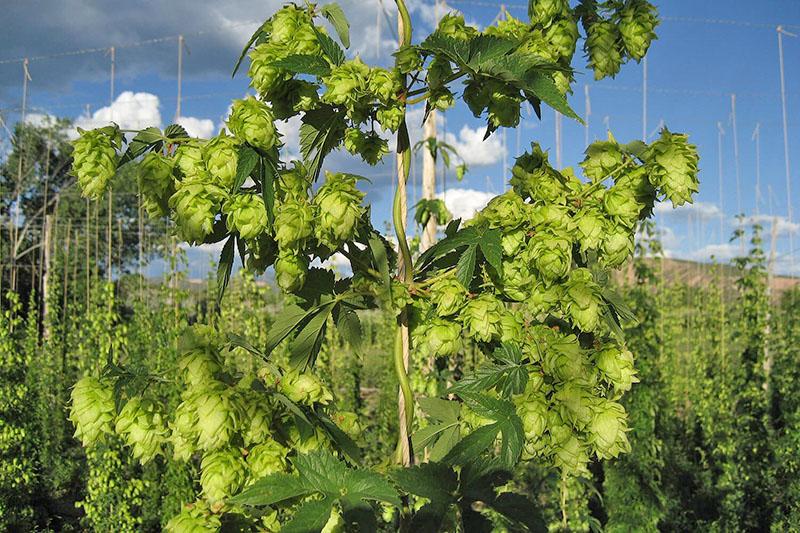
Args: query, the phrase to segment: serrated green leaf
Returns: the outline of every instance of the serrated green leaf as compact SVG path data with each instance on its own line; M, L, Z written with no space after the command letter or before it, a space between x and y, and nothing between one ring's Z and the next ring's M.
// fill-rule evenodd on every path
M274 473L258 480L252 485L230 499L229 503L252 506L261 506L272 505L288 499L309 494L314 491L303 484L301 480L296 476L283 473Z
M337 329L342 337L353 349L356 355L360 355L363 342L363 331L360 320L357 313L353 309L344 308L339 311L336 323Z
M155 127L150 127L143 130L139 131L129 143L125 152L118 163L118 168L139 157L151 149L159 150L163 144L163 137L161 131Z
M499 457L502 463L510 467L516 464L524 444L524 431L521 420L518 415L514 404L509 401L480 394L470 393L459 393L460 397L480 416L496 421L495 430L502 434L501 447Z
M307 74L319 77L328 76L331 71L330 65L322 57L314 55L298 54L294 54L274 61L270 65L297 74Z
M391 300L391 277L387 252L386 247L383 240L377 232L372 232L368 239L369 248L374 262L382 278L383 299L387 301Z
M405 492L426 498L434 502L449 503L454 499L454 495L458 487L458 479L452 467L444 463L428 462L408 468L399 468L392 471L390 475L391 479Z
M350 25L341 7L337 3L333 2L322 7L321 12L324 17L331 23L345 48L350 48Z
M266 33L266 30L269 24L269 21L265 21L251 36L248 41L245 45L240 54L234 66L232 74L232 78L235 76L244 58L247 54L253 44L260 38L262 34Z
M279 172L279 154L277 148L273 148L260 158L259 165L259 179L262 190L262 195L265 205L268 220L270 227L274 224L275 215L274 212L275 196L274 181Z
M290 304L285 306L282 311L276 317L275 321L270 327L267 334L267 341L265 349L265 353L268 355L297 327L306 319L312 315L314 310L309 311L305 310L298 306Z
M313 415L316 419L319 426L323 428L330 437L336 448L341 451L350 462L358 465L361 461L361 451L353 439L337 426L333 420L323 413L314 412Z
M341 488L346 485L349 470L346 464L334 457L330 452L323 450L318 450L305 454L298 454L292 461L304 486L320 493L338 496Z
M322 531L330 517L334 502L332 498L327 497L320 500L307 501L298 508L292 517L281 529L281 533L318 533Z
M501 243L502 233L499 229L490 229L482 234L478 242L481 251L485 259L500 276L502 276L502 247Z
M422 270L434 261L452 251L464 246L468 246L477 243L480 237L478 231L473 227L469 227L460 230L451 236L441 240L422 254L417 261L418 269Z
M529 71L525 78L524 83L520 88L527 93L531 93L557 111L566 117L575 119L582 123L584 122L580 117L569 105L565 97L561 94L550 76L541 72Z
M315 27L313 27L323 55L335 66L339 66L344 63L346 58L344 52L340 46L330 37L328 35L321 32Z
M386 479L377 473L368 470L356 469L352 469L348 471L346 485L347 495L351 498L384 502L396 506L400 506L401 502L396 491Z
M469 58L468 63L473 70L480 71L482 67L495 61L499 58L507 54L519 46L519 40L490 35L480 34L469 41Z
M548 529L547 524L544 519L540 505L535 501L520 494L509 492L502 492L487 503L492 509L501 514L505 518L514 524L520 524L526 527L528 532L533 533L547 533Z
M497 422L489 425L482 426L473 431L458 442L443 459L450 464L463 465L472 461L493 445L500 430L500 426Z
M184 138L189 137L188 133L184 127L179 124L171 124L165 128L164 132L164 136L169 139L173 139Z
M318 307L315 313L301 328L290 344L290 364L294 367L302 370L314 365L317 356L321 347L321 343L324 337L326 325L333 308L335 302L328 302Z
M237 157L237 162L236 173L232 189L234 191L239 190L259 163L260 156L258 154L254 149L247 145L242 145L239 149Z
M469 42L443 35L437 31L432 34L422 43L419 46L420 51L424 53L433 54L444 57L450 61L462 67L469 68L468 64L470 56L470 47Z
M412 435L412 445L417 450L428 449L429 458L434 461L441 460L458 442L460 438L460 429L459 420L460 406L458 402L432 398L420 398L418 402L421 408L429 417L429 425L420 429Z
M221 252L217 270L217 292L216 305L219 306L230 279L234 260L235 244L235 235L231 235L226 242Z
M455 277L465 288L469 289L473 277L477 259L477 246L474 244L470 244L460 257L456 266L456 270Z
M328 105L308 112L303 116L300 131L300 147L304 162L313 180L316 180L319 175L324 157L342 141L346 125L343 113L337 111Z

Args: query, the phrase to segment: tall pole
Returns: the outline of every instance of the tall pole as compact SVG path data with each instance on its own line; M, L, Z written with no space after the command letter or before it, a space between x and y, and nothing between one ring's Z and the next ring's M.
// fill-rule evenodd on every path
M789 153L787 101L786 95L783 38L784 35L794 37L797 36L784 30L782 26L778 26L776 30L778 35L779 63L782 112L783 139L784 149L784 158L787 204L787 220L791 226L793 217L791 189L791 173ZM793 232L789 231L789 251L791 275L794 275L794 241Z
M562 169L562 116L559 112L555 111L555 134L556 156L556 164L558 169Z
M23 172L23 154L20 154L17 171L15 206L15 214L13 226L13 240L11 254L11 282L10 286L12 290L16 290L17 278L17 267L16 262L19 245L19 227L21 215L20 205L21 201L21 192ZM21 111L21 124L25 123L27 107L28 83L31 79L29 71L29 61L26 57L23 62L23 85ZM22 152L22 139L18 139L19 144L16 148Z
M643 71L643 76L642 80L643 84L642 111L642 141L647 143L648 104L648 58L645 56L642 63Z
M762 198L761 185L761 164L760 141L760 123L757 123L752 135L752 139L755 144L756 170L755 197L755 215L759 217L760 211L760 203Z
M107 281L112 282L112 237L113 233L112 226L113 198L113 190L110 188L107 203L107 254ZM115 47L113 46L109 49L110 55L110 101L109 105L110 115L113 121L113 107L115 95Z
M434 200L436 192L436 159L435 155L430 148L437 139L437 113L436 109L431 109L425 121L423 128L423 136L424 140L423 151L422 198L430 200ZM436 239L437 226L437 222L434 217L430 217L423 230L420 242L420 250L425 251L433 245ZM435 4L435 20L438 25L439 18L439 0ZM380 27L380 18L378 26Z
M182 92L182 81L184 38L182 34L178 36L178 51L177 74L177 98L175 116L176 123L181 116Z
M590 120L591 112L590 91L589 86L587 83L584 87L585 118L584 131L584 135L585 147L589 147L590 133Z
M720 237L719 235L720 242L724 242L725 237L724 234L724 228L725 214L724 210L723 163L723 137L725 133L721 122L717 122L718 136L718 168L719 190L720 225Z
M740 232L739 236L740 248L740 252L744 255L745 243L745 239L743 231L744 220L740 215L744 215L742 207L741 187L740 166L739 149L736 106L736 94L730 94L731 110L731 122L733 139L735 175L736 181L737 209L737 214L739 222L739 228Z

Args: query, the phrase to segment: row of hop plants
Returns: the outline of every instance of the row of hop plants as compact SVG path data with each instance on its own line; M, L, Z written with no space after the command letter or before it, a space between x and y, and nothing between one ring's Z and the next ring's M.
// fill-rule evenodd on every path
M450 15L421 44L412 44L412 25L405 3L397 0L403 34L394 69L366 66L359 58L347 60L343 50L315 20L327 17L345 48L349 46L349 26L339 6L287 5L260 26L249 43L251 84L258 95L234 101L225 132L210 140L190 139L180 126L145 129L128 138L114 125L82 133L75 145L73 172L86 196L100 198L120 165L138 164L148 212L173 219L178 237L190 244L224 242L217 275L220 298L228 283L237 251L244 267L259 274L271 266L288 303L270 327L265 343L257 345L231 332L198 325L185 334L175 372L167 377L136 373L113 359L102 373L85 376L73 389L70 415L79 438L89 448L109 438L122 438L137 459L146 463L161 455L200 462L199 498L168 522L170 531L215 530L231 522L268 530L301 531L420 527L436 530L487 528L493 523L540 530L546 526L528 496L502 487L520 461L555 468L564 482L587 473L591 459L612 459L630 450L626 411L619 401L637 380L633 355L626 347L621 323L634 318L611 286L609 271L624 264L633 253L636 224L650 216L657 199L683 206L697 191L698 154L685 135L664 130L656 142L620 144L614 138L591 145L581 166L585 182L570 169L554 169L538 144L517 159L509 192L493 199L472 221L449 223L440 242L415 258L408 248L400 187L393 207L396 247L374 227L356 175L330 171L318 186L326 154L341 146L374 165L388 153L388 136L396 133L400 180L408 178L410 150L406 106L425 101L428 110L455 105L455 82L464 79L463 98L476 117L486 116L487 132L518 125L521 105L528 100L539 113L542 103L576 119L567 102L580 22L587 32L586 47L596 78L614 75L625 59L641 59L654 35L655 10L648 2L583 2L573 10L565 1L531 0L528 23L510 17L481 32ZM355 413L337 409L332 392L314 370L330 325L356 351L362 342L361 314L381 308L395 317L394 374L400 389L397 452L365 466L358 441L363 423ZM475 346L488 361L447 388L418 399L426 418L415 421L416 402L408 377L409 353L446 360L459 357L465 342ZM283 161L275 121L300 115L302 161ZM181 392L181 404L167 412L150 392L161 379L172 380ZM308 266L338 253L348 259L352 275L337 278L330 269ZM249 351L259 362L255 372L242 372L229 363L229 351Z

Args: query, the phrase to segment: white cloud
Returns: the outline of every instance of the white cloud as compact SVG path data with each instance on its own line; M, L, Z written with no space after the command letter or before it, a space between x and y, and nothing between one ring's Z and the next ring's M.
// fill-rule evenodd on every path
M741 249L739 244L735 243L721 243L717 244L710 244L687 254L687 258L699 261L709 260L713 257L718 261L727 261L733 258L741 255Z
M502 160L504 156L504 151L501 140L499 136L492 136L484 141L485 129L479 128L474 129L464 124L456 137L453 133L448 132L445 137L445 141L455 147L458 153L469 166L482 166L495 164Z
M75 126L87 129L91 129L104 126L114 122L124 129L141 129L152 126L161 126L161 119L159 98L153 94L145 92L139 92L125 91L119 95L111 105L99 109L90 115L85 114L78 117L75 121Z
M673 208L671 202L660 202L655 205L654 211L657 215L661 215L679 218L687 218L691 217L695 219L706 220L718 219L724 215L716 204L704 202L696 202L693 204L686 204L677 208Z
M452 214L454 218L460 218L464 220L472 219L479 210L483 209L486 205L495 195L488 192L469 189L453 188L455 189L447 189L444 194L441 193L437 194L437 198L443 198L448 209Z
M300 158L299 132L302 123L300 116L296 116L284 121L280 121L276 123L277 128L282 136L282 141L284 145L282 157L287 160Z
M177 123L184 127L189 135L189 136L194 137L207 138L211 137L214 133L215 126L213 121L209 119L205 119L187 116L182 116L177 119Z
M757 224L761 225L765 234L771 233L773 224L775 224L777 233L779 235L798 234L800 231L800 223L793 222L789 222L787 218L782 216L759 215L757 216L749 216L744 219L745 225L751 226ZM735 219L730 223L735 226L739 226L739 221Z
M25 122L33 126L38 127L48 127L54 125L58 119L56 117L50 114L46 113L35 113L27 113L25 117Z

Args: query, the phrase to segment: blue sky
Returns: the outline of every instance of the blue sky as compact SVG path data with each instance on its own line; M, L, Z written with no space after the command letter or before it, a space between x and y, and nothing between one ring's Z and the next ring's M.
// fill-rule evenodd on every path
M672 0L655 2L664 18L648 58L648 133L654 133L662 120L671 130L687 132L701 152L701 190L697 207L675 211L666 207L657 214L667 248L673 256L707 260L712 253L725 259L738 252L740 246L727 244L738 205L746 213L786 217L787 210L776 25L800 35L800 3L793 0L749 1L705 1ZM168 124L176 112L177 34L186 34L182 113L198 131L217 131L231 99L247 93L247 77L230 78L229 72L239 49L257 24L280 2L269 0L138 2L135 7L75 0L36 0L15 3L6 11L7 30L0 39L0 113L8 124L19 119L22 89L22 65L16 58L59 55L30 61L28 112L72 117L87 125L108 118L110 57L104 52L64 53L116 45L115 95L131 92L110 111L114 119ZM482 147L476 140L484 126L461 105L447 113L445 130L473 163L465 181L457 184L451 175L447 187L474 191L449 191L449 201L457 211L481 201L484 191L498 192L502 188L503 166L535 140L555 154L554 115L546 109L542 121L526 114L520 129L497 135ZM590 98L589 139L604 138L608 125L620 142L642 137L642 66L630 62L616 78L594 83L581 58L572 104L578 113L585 116L584 85L588 85ZM391 0L383 1L388 13L381 13L379 0L346 0L341 2L353 23L353 50L369 62L387 63L393 37ZM800 38L784 39L794 221L799 219L800 184ZM368 168L356 165L355 170L373 178L369 193L376 224L388 219L391 191L388 167ZM449 7L461 10L469 21L486 26L499 14L500 2L451 0ZM585 130L580 124L563 120L563 165L575 165L583 155ZM789 269L789 231L794 231L795 248L800 248L800 227L782 221L779 227L777 268L786 273ZM433 0L418 0L412 4L417 39L429 33L434 16ZM756 157L752 133L760 123L762 200L756 205ZM738 195L730 94L736 94L740 185ZM718 171L718 124L724 129L722 199ZM345 156L334 155L327 166L333 170L354 169ZM194 275L207 269L208 261L191 256ZM512 15L525 16L523 2L506 4ZM287 125L287 144L296 143L294 125ZM160 38L134 47L128 44ZM8 140L0 129L0 145ZM800 253L794 265L800 271Z

